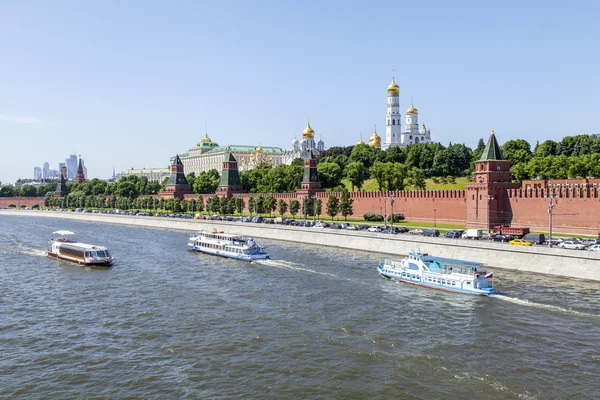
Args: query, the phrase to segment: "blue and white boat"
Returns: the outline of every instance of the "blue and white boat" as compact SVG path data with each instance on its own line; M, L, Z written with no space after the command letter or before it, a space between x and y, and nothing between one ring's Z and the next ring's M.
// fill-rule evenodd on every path
M262 245L255 242L253 238L248 238L216 231L211 232L203 231L189 237L188 247L192 250L229 258L247 261L251 261L268 259L269 255L265 251Z
M408 257L398 260L386 260L378 268L380 275L386 278L420 286L441 290L478 295L490 295L496 293L493 283L493 273L487 273L482 264L473 262L439 257L434 257L419 251L409 253Z

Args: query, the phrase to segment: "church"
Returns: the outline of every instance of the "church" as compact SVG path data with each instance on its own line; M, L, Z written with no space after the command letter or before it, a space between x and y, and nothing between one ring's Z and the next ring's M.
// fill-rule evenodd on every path
M387 88L387 103L386 126L385 141L382 147L384 150L394 146L404 147L411 144L431 143L431 131L423 124L419 129L418 116L418 111L413 104L406 110L404 131L402 130L399 98L400 90L399 86L396 84L394 76L392 74L392 81Z
M311 154L311 148L313 153L317 155L324 151L325 147L324 143L322 139L315 143L315 132L310 125L309 120L306 126L302 133L302 140L300 141L296 138L293 139L292 144L292 148L290 151L286 151L282 157L282 163L290 165L294 159L300 158L304 160L309 159Z

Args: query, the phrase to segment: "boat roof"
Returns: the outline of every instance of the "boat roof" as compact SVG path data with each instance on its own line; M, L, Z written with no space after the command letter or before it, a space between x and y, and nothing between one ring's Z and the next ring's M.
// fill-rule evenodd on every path
M82 248L86 250L107 250L107 248L102 246L88 244L75 242L69 242L67 243L61 243L61 246L69 246Z
M66 236L75 235L75 233L71 231L63 230L59 230L54 232L53 231L53 235L57 235Z
M432 256L426 253L411 252L410 255L421 257L425 260L430 261L437 261L446 264L460 265L464 266L473 267L478 267L484 265L481 263L456 259L440 257Z

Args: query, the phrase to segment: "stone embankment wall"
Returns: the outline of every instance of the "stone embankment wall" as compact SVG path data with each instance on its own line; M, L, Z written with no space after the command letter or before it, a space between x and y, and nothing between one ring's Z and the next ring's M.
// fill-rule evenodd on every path
M163 229L172 229L193 232L205 229L215 229L232 233L274 240L281 240L380 253L385 253L397 256L407 254L410 250L420 249L437 256L468 260L488 264L490 269L498 268L600 281L600 253L567 250L543 247L518 247L486 241L473 241L457 239L433 238L405 235L389 235L367 232L291 227L276 225L195 220L182 220L162 218L59 212L0 210L0 217L21 216L63 218L105 223L115 223ZM58 223L56 229L60 228Z

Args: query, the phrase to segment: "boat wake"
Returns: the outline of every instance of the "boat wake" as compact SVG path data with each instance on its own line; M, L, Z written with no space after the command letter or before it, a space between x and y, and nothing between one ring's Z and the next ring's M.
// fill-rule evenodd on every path
M333 274L329 273L321 272L306 268L299 267L297 263L292 262L283 260L257 260L252 262L252 264L262 265L279 268L304 272L330 276L338 278Z
M524 306L532 307L570 314L588 317L600 318L600 315L587 313L574 310L570 308L566 308L558 306L546 304L538 303L523 299L498 294L490 295L491 297L516 304Z
M47 254L46 250L43 250L38 248L30 247L25 245L21 242L17 240L13 237L11 237L11 241L17 246L14 250L15 253L20 254L26 255L35 256L45 257Z

